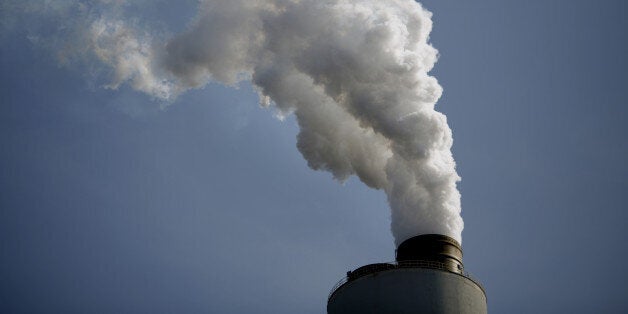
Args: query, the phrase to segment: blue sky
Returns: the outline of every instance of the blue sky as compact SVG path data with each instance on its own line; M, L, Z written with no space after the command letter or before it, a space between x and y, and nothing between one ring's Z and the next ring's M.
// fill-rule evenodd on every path
M298 128L293 116L279 122L272 111L258 107L257 95L247 82L235 88L214 84L182 94L172 105L160 110L159 102L124 85L117 90L101 89L102 83L85 77L85 65L60 66L48 51L33 44L28 37L32 24L21 20L3 30L0 53L0 312L17 313L199 313L324 313L328 291L347 271L365 264L395 259L388 206L384 193L368 189L354 177L340 185L328 173L310 170L295 146ZM421 3L434 14L431 41L441 54L433 72L445 90L436 108L446 114L454 135L453 151L462 180L458 185L462 195L464 265L485 285L491 313L618 313L627 311L628 273L621 262L628 256L625 231L628 223L624 194L628 186L627 102L628 5L621 1L482 1L473 3L429 0ZM128 14L159 21L175 33L194 15L195 1L175 5L164 2L137 4Z

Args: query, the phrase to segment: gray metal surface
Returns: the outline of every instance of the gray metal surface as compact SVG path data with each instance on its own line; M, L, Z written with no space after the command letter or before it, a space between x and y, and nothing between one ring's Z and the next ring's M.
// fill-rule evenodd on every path
M436 234L424 234L407 239L399 245L396 251L396 260L399 262L414 260L436 261L446 264L450 271L461 272L463 268L462 258L463 254L461 246L455 239L444 235Z
M356 313L432 313L483 314L487 313L487 305L485 293L480 285L462 274L434 268L412 267L404 267L371 272L342 284L332 292L328 301L327 310L329 314Z

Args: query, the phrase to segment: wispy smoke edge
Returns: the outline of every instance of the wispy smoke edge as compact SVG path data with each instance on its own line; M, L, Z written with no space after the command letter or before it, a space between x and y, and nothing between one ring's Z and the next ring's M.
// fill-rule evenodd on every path
M203 86L211 81L231 85L249 79L260 93L260 103L276 108L281 114L295 114L300 127L297 146L311 168L328 171L340 182L355 174L368 186L385 191L391 208L391 227L397 243L418 234L431 233L446 234L460 241L463 224L460 214L460 196L455 184L460 181L451 152L452 136L445 116L433 109L443 90L436 79L428 74L438 59L438 51L429 44L429 36L432 26L431 13L412 0L339 0L317 1L279 0L250 1L238 0L200 1L196 17L185 32L168 36L151 31L138 20L124 15L126 2L109 0L43 2L30 0L2 2L3 30L24 27L32 43L54 53L59 62L66 64L81 63L99 73L107 73L104 88L116 89L125 84L164 103L170 103L186 90ZM25 17L39 21L31 25L24 24Z

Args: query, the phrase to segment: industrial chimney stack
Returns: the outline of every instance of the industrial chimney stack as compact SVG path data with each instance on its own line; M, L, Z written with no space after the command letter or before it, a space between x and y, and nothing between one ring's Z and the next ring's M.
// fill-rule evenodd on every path
M402 313L483 314L487 313L486 296L482 286L464 271L462 260L462 249L458 242L447 236L435 234L427 234L413 237L401 243L396 250L396 263L382 263L366 265L347 273L347 277L340 281L331 292L328 301L327 308L328 314L355 313Z

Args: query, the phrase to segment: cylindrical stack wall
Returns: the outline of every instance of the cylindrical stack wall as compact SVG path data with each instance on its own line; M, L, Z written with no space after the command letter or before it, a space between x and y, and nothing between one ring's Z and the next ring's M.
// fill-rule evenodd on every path
M366 265L348 273L345 282L333 291L328 301L327 310L329 314L364 313L379 313L398 314L409 313L470 314L487 314L486 296L482 287L464 273L462 261L462 250L460 244L452 238L443 235L429 234L414 237L403 242L398 248L396 254L397 262Z
M329 300L327 310L329 314L366 313L410 313L471 314L487 314L487 306L486 297L482 289L473 281L460 274L444 270L424 268L398 268L369 274L348 282L336 290Z

